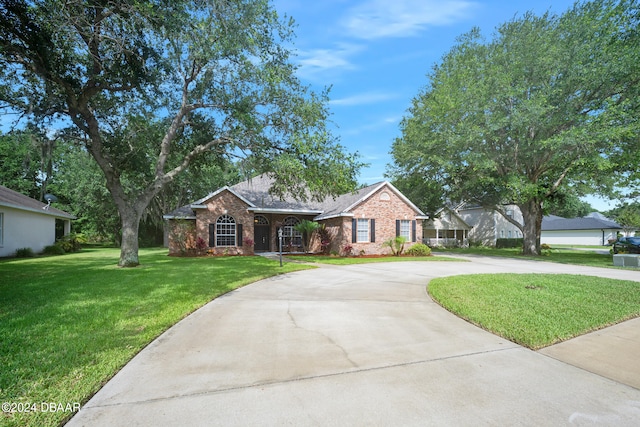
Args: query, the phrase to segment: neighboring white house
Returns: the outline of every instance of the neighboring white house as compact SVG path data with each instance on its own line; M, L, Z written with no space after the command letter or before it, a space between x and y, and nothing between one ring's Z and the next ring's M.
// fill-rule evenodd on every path
M454 210L447 208L443 208L434 215L434 218L423 221L423 242L430 246L467 246L471 226L464 221Z
M556 216L547 216L543 218L541 238L541 243L545 243L550 245L559 244L588 245L600 245L604 246L609 245L617 238L617 233L622 231L622 227L613 221L596 212L593 212L585 217L579 218L564 218Z
M30 248L37 253L42 251L47 246L56 242L56 222L59 223L60 234L67 235L70 231L70 220L75 218L74 216L0 185L0 257L14 256L17 249Z
M618 232L623 231L621 226L598 213L594 212L583 218L564 218L556 216L544 216L541 231L541 243L552 245L564 244L569 245L609 245L611 240L615 240ZM519 228L511 223L499 212L479 207L465 207L458 210L460 217L473 228L469 231L469 239L481 242L485 245L493 246L498 238L521 238L522 234ZM519 208L515 205L504 205L505 212L518 223L523 224L523 217Z
M483 245L494 246L498 238L522 238L522 233L518 227L510 222L500 213L494 210L490 210L477 206L464 206L456 211L460 218L471 227L468 236L469 240L482 243ZM504 205L505 213L519 223L523 224L523 217L519 208L514 205Z

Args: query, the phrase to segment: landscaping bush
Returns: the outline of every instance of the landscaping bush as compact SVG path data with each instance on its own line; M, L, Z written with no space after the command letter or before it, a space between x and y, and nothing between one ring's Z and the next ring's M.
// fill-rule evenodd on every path
M544 250L550 250L551 248L552 247L548 244L544 243L545 244L541 244L541 249Z
M23 248L20 248L16 250L16 257L19 258L25 258L34 257L35 255L32 249L27 247Z
M63 255L66 253L63 247L59 244L55 244L47 246L43 249L43 253L46 255Z
M400 256L403 252L405 244L407 240L404 236L397 236L397 237L384 241L382 244L383 247L386 246L390 248L394 256Z
M431 255L431 249L426 245L422 243L416 243L408 249L407 249L406 253L409 255L414 256L427 256Z
M522 248L523 246L523 238L498 238L496 241L496 249L511 248Z
M86 239L80 234L73 233L63 237L59 239L56 243L61 246L65 253L77 252L81 250L81 244L86 243Z

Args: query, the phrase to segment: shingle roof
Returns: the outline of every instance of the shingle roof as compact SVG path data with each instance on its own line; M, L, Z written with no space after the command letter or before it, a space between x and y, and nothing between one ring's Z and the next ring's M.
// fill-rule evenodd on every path
M603 219L596 217L590 216L579 218L564 218L556 216L544 216L542 223L542 231L576 230L580 230L623 229L620 225L608 219Z
M404 199L420 216L424 215L419 209L390 184L386 182L380 182L360 189L352 193L344 194L334 198L328 197L321 202L305 202L299 201L288 195L280 199L268 193L274 180L266 175L261 175L229 187L223 187L191 204L179 208L165 215L165 218L195 218L194 205L199 205L224 190L228 190L248 203L250 209L257 211L262 210L307 212L311 214L319 214L315 219L320 220L344 214L371 195L379 188L386 185Z
M50 206L37 200L31 198L8 188L0 185L0 206L4 206L33 212L41 214L54 216L60 218L75 219L75 217L68 213Z
M232 186L231 190L253 204L255 208L260 208L276 210L322 211L322 203L318 202L305 202L299 201L287 194L281 199L269 194L269 190L274 182L274 179L266 175L260 175Z

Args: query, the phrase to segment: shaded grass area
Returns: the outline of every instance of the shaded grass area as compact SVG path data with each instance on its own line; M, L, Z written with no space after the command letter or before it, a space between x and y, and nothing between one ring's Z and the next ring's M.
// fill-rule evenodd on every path
M484 248L467 248L437 249L438 253L447 254L474 255L491 256L508 257L522 259L551 262L598 267L613 268L624 268L622 267L613 267L613 259L611 254L599 254L594 251L580 250L573 250L569 248L557 248L549 250L544 250L541 256L523 256L521 249L499 249L482 247ZM608 247L602 247L602 250L608 250Z
M187 315L216 297L241 286L269 276L312 267L291 263L279 268L279 263L259 257L230 257L182 258L168 257L165 249L145 249L140 251L141 266L133 269L116 268L120 250L93 248L79 253L57 257L6 260L0 261L0 402L36 403L36 411L27 413L0 413L0 426L55 426L73 414L68 412L40 412L41 402L70 403L83 403L139 351L164 331Z
M434 261L454 261L459 262L464 261L457 258L442 256L425 256L421 257L405 256L395 257L397 256L371 257L348 257L326 256L320 255L316 256L312 255L304 255L300 256L292 255L287 255L286 258L297 261L302 261L310 263L318 263L336 265L347 265L373 263L392 262L425 261L433 262Z
M543 274L482 274L454 276L431 280L428 286L429 293L437 302L453 313L483 328L514 342L532 349L538 349L585 333L640 316L640 283L587 276Z

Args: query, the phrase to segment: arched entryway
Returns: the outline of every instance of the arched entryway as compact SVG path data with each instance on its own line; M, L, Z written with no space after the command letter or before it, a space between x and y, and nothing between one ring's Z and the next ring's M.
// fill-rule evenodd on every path
M254 218L254 250L259 252L270 251L270 225L268 220L265 216L261 215L256 215Z

